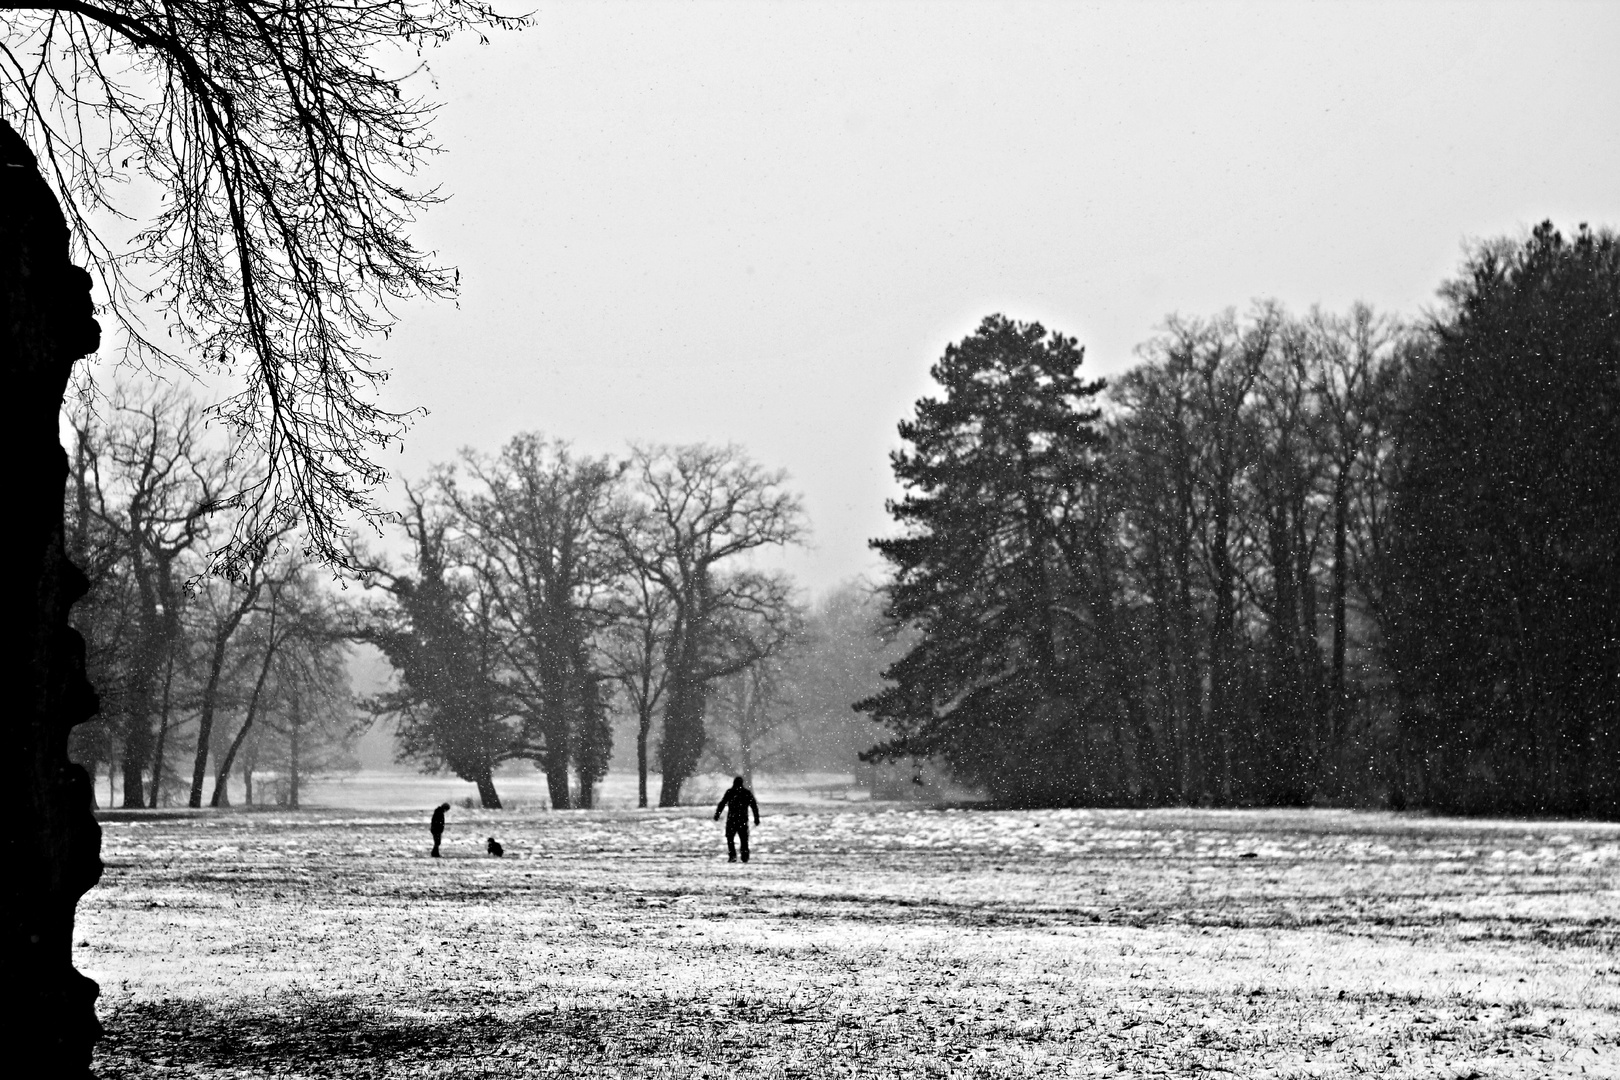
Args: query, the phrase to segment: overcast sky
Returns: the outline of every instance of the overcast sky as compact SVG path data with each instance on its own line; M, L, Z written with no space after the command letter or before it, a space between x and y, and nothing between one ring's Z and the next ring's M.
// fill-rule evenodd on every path
M1357 298L1402 314L1423 311L1469 239L1520 231L1537 221L1620 225L1620 4L902 4L753 3L544 4L531 30L429 52L442 101L433 178L453 198L423 220L417 239L462 270L460 305L412 306L382 354L396 373L387 400L430 409L389 464L409 478L467 445L490 451L518 430L541 430L591 452L616 452L626 441L739 443L764 465L788 469L814 523L814 546L786 564L814 592L876 566L865 540L884 531L895 425L929 389L928 366L993 311L1078 336L1093 374L1119 373L1167 312L1207 314L1262 297L1341 310Z

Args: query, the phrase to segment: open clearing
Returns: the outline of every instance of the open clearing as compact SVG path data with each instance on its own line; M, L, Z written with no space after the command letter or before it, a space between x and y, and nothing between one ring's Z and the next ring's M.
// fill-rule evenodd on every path
M1089 811L997 812L774 802L765 787L752 864L727 865L720 830L705 810L573 812L453 810L443 860L428 859L427 809L104 814L106 877L80 904L77 964L103 984L101 1076L586 1077L969 1077L1234 1075L1248 1077L1620 1077L1620 826L1599 823L1478 821L1353 812ZM482 854L489 834L506 844L507 859Z

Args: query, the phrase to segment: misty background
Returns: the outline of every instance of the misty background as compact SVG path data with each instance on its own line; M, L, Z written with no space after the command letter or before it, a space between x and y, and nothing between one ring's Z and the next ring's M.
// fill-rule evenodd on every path
M623 457L627 444L737 446L802 496L809 542L757 553L750 565L789 576L807 612L881 583L886 570L867 542L895 531L884 503L901 495L889 465L898 423L932 387L928 366L993 312L1076 336L1090 377L1120 376L1172 313L1209 314L1271 298L1291 311L1372 309L1420 321L1473 240L1526 235L1531 224L1620 221L1620 148L1603 136L1620 122L1612 53L1620 16L1611 5L899 4L592 4L541 8L532 29L424 50L443 105L434 127L444 149L427 179L450 197L416 224L418 242L461 271L456 305L411 305L378 353L393 375L384 399L393 408L425 407L390 468L389 501L467 448L489 454L522 432L568 441L580 454ZM353 693L373 696L392 685L389 661L364 645L345 659ZM352 747L357 765L392 767L395 738L381 722ZM621 708L616 710L615 769L634 761Z

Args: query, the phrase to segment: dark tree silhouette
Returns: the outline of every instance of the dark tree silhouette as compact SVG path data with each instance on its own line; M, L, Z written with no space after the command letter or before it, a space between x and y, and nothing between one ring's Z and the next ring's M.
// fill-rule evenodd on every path
M516 436L495 456L464 452L461 470L439 470L433 483L438 502L455 526L456 537L490 602L509 692L522 709L528 744L544 747L537 762L546 775L553 808L566 809L571 805L568 776L573 763L584 794L603 776L612 745L598 677L586 642L608 617L607 593L617 571L617 551L593 522L612 497L617 474L607 460L576 457L566 445L529 433Z
M1112 451L1109 472L1124 508L1129 570L1151 612L1152 671L1140 687L1141 698L1158 706L1168 759L1161 768L1168 774L1166 792L1174 792L1182 802L1197 802L1201 792L1206 741L1202 704L1204 685L1200 579L1196 554L1204 523L1199 496L1202 475L1196 403L1190 379L1192 351L1184 346L1172 347L1117 379L1110 389L1121 413L1111 426Z
M1491 243L1476 250L1445 294L1450 305L1437 322L1435 354L1402 428L1401 471L1393 512L1394 659L1407 701L1408 778L1425 801L1442 806L1564 812L1620 813L1620 649L1620 298L1620 239L1582 227L1570 241L1545 222L1522 244Z
M1071 337L992 315L971 336L949 347L931 372L944 394L917 401L915 417L898 428L909 448L890 455L895 475L908 488L905 498L888 506L903 533L871 543L893 566L888 616L919 631L917 643L884 674L894 685L857 705L896 733L868 759L941 755L959 775L1011 799L1030 798L1050 759L1065 756L1062 744L1088 691L1073 653L1083 645L1092 616L1077 599L1085 587L1077 577L1086 558L1075 546L1102 442L1094 400L1104 384L1080 377L1083 351Z
M1343 317L1314 311L1306 327L1315 365L1312 390L1317 403L1316 452L1329 479L1332 560L1328 602L1332 636L1328 670L1328 706L1323 712L1321 729L1325 763L1331 768L1344 739L1351 706L1348 670L1350 601L1353 581L1367 582L1380 538L1379 520L1387 488L1380 466L1390 446L1387 434L1390 408L1404 352L1409 351L1415 338L1402 323L1359 302ZM1342 777L1334 777L1327 784L1332 791L1342 787Z
M405 238L414 208L433 197L405 186L430 145L431 106L401 90L412 69L389 71L399 52L470 27L516 25L480 3L443 0L355 6L324 1L31 0L0 5L0 305L0 351L11 405L5 426L5 461L28 464L11 522L26 554L8 566L6 609L27 648L12 651L20 668L10 685L29 704L8 720L15 796L26 808L14 824L0 951L14 986L26 986L10 1053L61 1075L85 1075L96 1032L91 987L70 966L75 900L98 876L86 778L65 764L67 731L95 710L83 677L83 644L65 628L68 608L85 586L63 556L63 480L56 421L73 362L98 347L85 274L72 268L68 228L99 275L134 352L178 360L139 324L136 301L152 300L166 329L200 366L243 375L242 390L216 409L264 459L257 482L236 494L242 525L216 562L225 572L253 558L277 529L297 522L311 551L338 563L346 514L378 515L369 490L382 477L368 453L398 435L405 418L374 405L367 391L381 376L363 343L392 324L387 302L412 294L444 295L454 287L454 274L430 264ZM131 167L155 180L166 196L125 257L100 241L89 223L99 210L117 210L114 191Z
M370 704L374 714L392 716L398 724L400 756L434 769L444 768L477 786L483 808L499 809L501 805L494 783L494 769L509 760L539 760L543 747L527 742L518 707L502 679L503 649L494 625L493 600L472 575L457 572L446 536L449 526L444 517L433 514L421 498L408 492L412 504L404 522L412 540L414 573L396 573L377 562L366 566L366 586L386 590L391 601L360 615L349 636L379 647L398 674L398 688L376 696Z

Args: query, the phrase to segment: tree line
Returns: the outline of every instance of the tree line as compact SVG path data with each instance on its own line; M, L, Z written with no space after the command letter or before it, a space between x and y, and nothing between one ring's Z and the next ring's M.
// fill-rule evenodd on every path
M0 892L0 950L16 983L30 987L8 1014L24 1055L58 1076L89 1076L91 1048L102 1031L93 1009L97 986L71 966L75 904L102 872L90 774L68 759L73 730L98 710L80 634L70 623L70 610L91 585L67 549L68 462L59 443L58 417L74 365L102 343L90 286L97 282L102 315L119 326L126 356L241 378L216 413L259 467L234 496L234 534L215 539L216 564L244 577L267 543L294 526L322 562L341 562L340 538L351 514L379 518L371 493L385 478L371 456L400 436L407 418L380 408L371 394L386 375L365 348L394 325L390 304L413 295L450 296L460 275L423 255L407 236L416 211L437 198L411 181L435 147L426 127L435 109L413 91L423 66L378 64L376 55L447 39L460 31L523 26L477 2L404 2L386 8L308 3L261 8L238 4L10 4L0 18L0 312L0 352L12 406L1 437L6 460L25 463L10 488L14 550L0 584L18 644L5 655L4 680L18 704L7 713L8 791L19 791L7 885ZM158 181L165 197L142 208L132 243L106 243L89 219L104 210L124 219L131 164L136 174ZM149 333L138 314L150 309L164 333Z
M407 489L399 523L404 551L392 556L356 547L369 598L352 613L351 633L382 650L397 676L393 687L367 701L372 713L392 719L403 759L471 781L485 807L500 807L495 773L509 762L530 762L544 775L553 808L591 808L611 760L615 715L627 719L635 744L639 805L648 806L650 773L659 773L658 806L679 805L684 784L705 768L751 775L760 768L849 767L870 739L869 725L847 707L876 683L878 613L870 592L852 584L808 606L787 574L757 565L758 552L801 542L808 527L799 496L737 446L633 446L620 458L580 456L567 442L521 433L494 454L469 450ZM868 680L852 688L844 671Z
M105 769L108 801L131 807L230 805L228 781L235 768L247 802L254 802L254 773L274 773L274 800L297 807L301 780L347 763L351 746L365 726L352 707L342 606L311 558L269 537L241 559L233 576L211 573L211 559L234 525L230 493L251 482L233 445L209 433L202 404L180 390L118 385L97 408L74 410L67 425L71 429L65 515L68 551L89 578L89 594L75 607L74 622L87 638L87 666L102 705L96 718L75 728L70 751L94 776Z
M1084 349L1065 335L992 315L931 369L941 394L919 401L891 461L907 494L889 505L899 534L872 542L892 568L886 614L919 636L886 674L891 684L858 705L890 730L872 760L935 757L1006 803L1294 805L1318 802L1571 812L1620 813L1620 729L1614 722L1620 666L1616 508L1620 501L1620 262L1613 234L1582 227L1572 240L1544 224L1526 241L1481 244L1442 292L1443 308L1423 320L1402 320L1358 304L1345 313L1292 314L1273 301L1205 318L1172 316L1140 350L1140 363L1109 385L1080 375Z
M484 806L499 807L496 771L528 762L544 773L552 806L590 808L612 757L614 728L630 720L644 807L651 772L660 773L659 805L675 805L694 772L849 768L872 734L847 704L876 686L879 617L872 591L852 584L807 605L788 576L751 565L757 549L798 542L808 527L797 495L737 447L634 447L620 460L579 456L564 442L522 433L492 455L470 450L404 490L393 545L352 545L363 588L337 588L307 554L273 537L222 575L211 560L234 524L229 493L251 483L230 443L207 429L205 407L183 391L118 385L97 408L73 412L67 508L69 549L90 578L90 594L74 609L102 710L74 732L73 753L125 807L230 805L231 784L253 803L255 775L272 774L275 801L297 806L300 784L313 774L354 767L353 744L377 719L391 720L400 760L472 782ZM359 644L376 646L394 671L389 688L358 700L350 689L349 662Z

